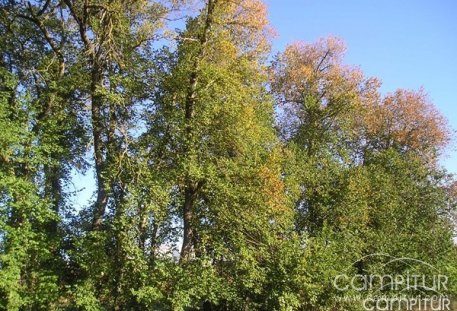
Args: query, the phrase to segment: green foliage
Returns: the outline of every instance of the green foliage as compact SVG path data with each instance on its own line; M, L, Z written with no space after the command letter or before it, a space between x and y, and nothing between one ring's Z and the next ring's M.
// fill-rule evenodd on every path
M452 222L457 200L456 181L436 164L438 154L448 138L442 117L427 102L423 93L400 91L381 99L376 79L366 79L359 70L342 64L344 45L336 38L323 39L313 44L299 43L289 46L268 66L270 32L264 4L257 0L210 0L199 3L200 11L188 13L187 1L48 1L28 2L0 1L0 289L0 310L361 310L361 305L346 299L352 295L395 294L393 290L370 289L361 293L352 287L342 291L333 284L337 275L401 275L441 273L449 278L446 294L456 296L457 264ZM81 208L73 177L77 174L94 175L95 186L93 199ZM185 13L185 28L171 33L165 22L178 18ZM415 133L429 133L424 140Z
M1 294L0 303L1 308L9 310L20 310L33 304L39 309L46 309L59 297L59 291L56 285L57 275L49 268L47 263L52 259L52 242L45 229L46 224L57 219L57 215L50 209L49 202L45 199L40 198L37 187L33 180L33 176L38 170L38 164L44 164L41 148L33 144L35 137L29 130L29 123L32 116L30 103L27 99L16 96L11 91L17 87L16 78L2 69L0 75L2 86L0 112L0 123L2 127L2 133L0 137L0 144L2 148L0 174L0 228L1 232L0 243L0 290Z

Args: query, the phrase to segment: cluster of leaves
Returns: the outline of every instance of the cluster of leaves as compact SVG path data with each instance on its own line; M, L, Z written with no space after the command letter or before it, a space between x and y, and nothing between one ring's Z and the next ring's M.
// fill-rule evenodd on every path
M293 43L268 64L271 32L265 6L260 0L155 1L143 0L74 0L4 1L0 4L0 310L357 310L358 306L341 300L355 291L342 292L332 284L338 274L388 274L427 273L429 266L398 263L386 265L392 257L375 254L417 259L435 267L444 274L457 277L456 250L452 240L457 196L455 180L438 166L438 158L450 137L445 121L422 91L400 90L382 97L377 79L365 77L359 69L343 64L344 43L332 37L313 43ZM71 191L75 174L94 175L94 200L81 209L75 208L78 194ZM184 28L173 32L166 27L183 20ZM449 283L449 294L457 293L456 285Z

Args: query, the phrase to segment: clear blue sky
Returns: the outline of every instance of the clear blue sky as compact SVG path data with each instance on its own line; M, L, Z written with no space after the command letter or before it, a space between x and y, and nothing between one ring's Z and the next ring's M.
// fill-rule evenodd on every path
M376 76L383 81L382 93L391 92L398 88L416 89L423 86L437 107L448 119L452 128L457 129L457 1L451 0L364 0L267 0L270 20L278 34L273 47L276 52L282 50L286 44L297 40L312 41L327 35L334 35L343 39L347 46L346 63L359 65L367 76ZM456 140L447 153L447 157L443 159L444 166L450 171L457 174Z

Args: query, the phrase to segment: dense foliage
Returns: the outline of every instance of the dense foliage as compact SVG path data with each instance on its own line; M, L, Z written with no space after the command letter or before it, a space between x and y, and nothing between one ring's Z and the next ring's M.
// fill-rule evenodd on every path
M358 310L362 305L340 299L356 292L339 290L333 285L336 275L429 273L430 267L449 277L446 294L457 294L457 253L453 240L457 203L457 182L439 166L439 157L452 137L448 127L423 90L400 90L384 96L379 93L380 80L366 77L358 68L343 64L345 45L333 36L314 43L296 42L271 58L269 47L274 33L268 23L265 5L259 0L217 0L195 1L171 0L59 0L17 1L1 0L0 15L0 310ZM73 192L75 175L93 175L95 186L93 200L78 209L78 192Z

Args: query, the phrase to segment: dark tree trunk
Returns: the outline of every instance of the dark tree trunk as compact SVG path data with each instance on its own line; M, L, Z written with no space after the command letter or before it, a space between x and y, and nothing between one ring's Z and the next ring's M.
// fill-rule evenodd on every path
M184 153L189 155L194 147L194 140L195 142L194 131L192 121L194 118L194 110L195 100L197 93L197 88L199 77L200 63L203 57L205 46L208 40L208 35L213 23L213 14L217 0L208 0L206 20L202 31L199 37L199 48L196 54L192 70L189 79L189 84L186 97L185 104L186 136L185 147ZM195 223L194 216L194 205L198 192L198 182L187 176L184 187L184 201L182 210L183 224L183 244L181 250L181 260L187 260L191 253L195 239L195 229L193 225Z
M196 190L191 186L185 189L185 195L183 209L183 242L181 252L181 260L187 260L191 254L193 241L195 240L194 235L194 230L193 226L194 218L194 203L196 194Z
M94 157L96 178L97 190L97 195L94 207L93 225L92 226L93 230L99 230L102 224L106 206L108 201L106 185L106 180L104 176L104 164L105 160L104 157L103 130L102 107L103 103L102 96L98 94L99 90L102 86L102 71L96 60L93 60L91 79L91 102L92 124L92 132L94 148Z

